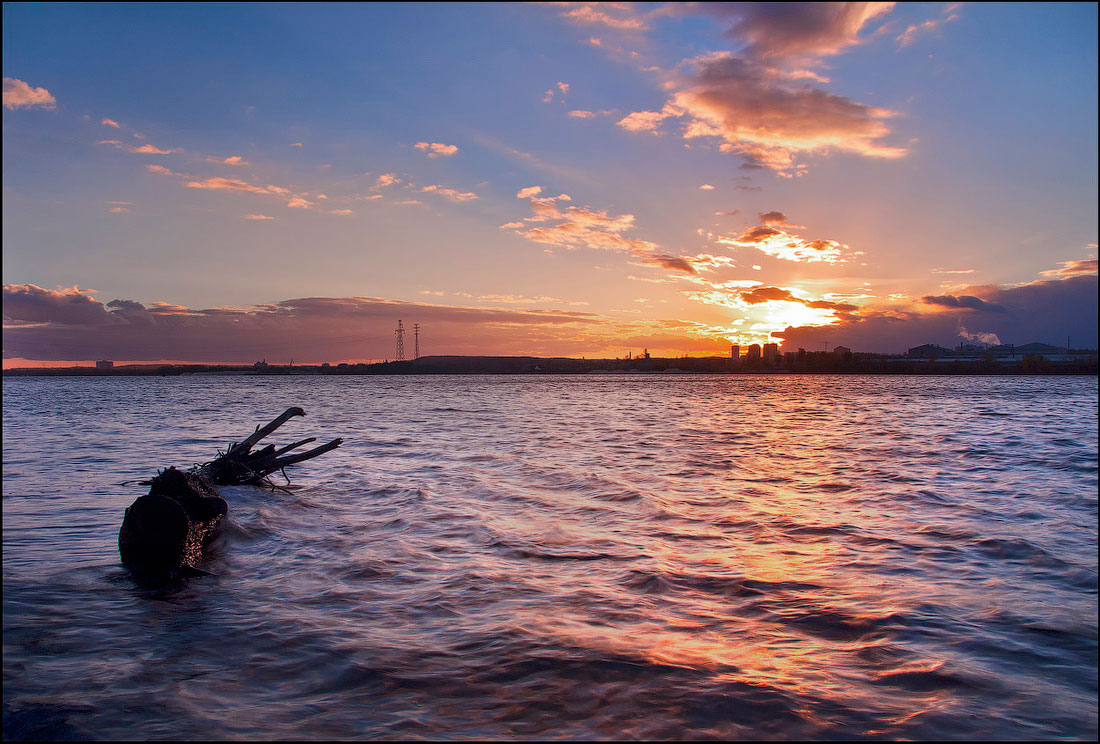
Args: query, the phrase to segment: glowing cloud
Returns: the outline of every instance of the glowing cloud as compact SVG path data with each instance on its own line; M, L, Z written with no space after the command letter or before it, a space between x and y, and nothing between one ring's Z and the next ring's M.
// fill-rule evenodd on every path
M120 124L116 121L108 118L103 118L101 121L101 125L116 128L120 128Z
M806 240L781 229L764 224L749 229L734 238L719 238L717 242L734 247L754 248L768 255L785 260L804 263L822 263L837 264L845 262L849 256L863 255L859 252L851 252L848 246L833 240L822 239ZM773 213L780 215L785 219L783 213Z
M578 7L574 7L564 13L564 17L579 24L590 25L597 25L619 30L638 31L647 29L648 25L643 18L637 16L629 6L621 3L583 3ZM613 15L610 10L618 15Z
M130 153L139 154L152 154L161 155L174 154L183 152L183 148L176 148L162 149L148 143L140 146L129 145L118 140L99 140L96 144L109 144L116 148Z
M56 99L48 90L42 87L34 88L22 80L4 77L3 81L2 102L5 107L12 110L19 108L39 107L49 109L56 108Z
M1079 276L1096 275L1098 272L1098 259L1083 259L1081 260L1073 260L1058 263L1062 268L1040 272L1040 276L1057 278L1058 277Z
M477 199L477 194L470 192L460 192L454 189L444 187L440 185L434 184L417 189L419 192L436 193L454 202L462 202Z
M621 234L634 227L634 215L628 214L613 216L604 211L586 207L567 207L563 210L558 202L571 201L570 197L564 193L554 197L540 197L541 187L528 187L517 194L517 198L528 198L534 214L524 219L523 228L515 228L516 233L532 241L573 250L584 247L599 250L622 251L638 257L650 257L659 247L655 242L626 238ZM550 223L532 227L529 223Z
M838 54L847 48L861 42L859 34L870 21L889 12L895 6L895 2L855 2L777 3L750 2L746 3L701 3L697 9L720 20L731 22L726 33L736 41L745 45L744 54L750 58L791 61L805 61Z
M921 35L931 32L945 24L958 19L958 11L963 4L956 2L949 4L943 9L941 17L937 19L930 19L918 24L912 24L900 35L896 39L902 48L912 43Z
M232 156L221 158L214 156L210 156L205 159L209 162L225 165L240 166L247 166L251 164L241 156Z
M427 152L429 158L444 157L449 157L455 155L459 150L458 146L439 143L418 142L413 146L417 149Z

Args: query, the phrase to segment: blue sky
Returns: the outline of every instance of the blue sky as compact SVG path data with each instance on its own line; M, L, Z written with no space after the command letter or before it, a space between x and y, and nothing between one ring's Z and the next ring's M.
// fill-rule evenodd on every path
M1069 332L1096 346L1096 4L1087 4L558 4L49 4L4 5L4 203L5 365L11 360L162 359L209 355L196 361L249 361L241 355L293 356L308 336L316 361L392 356L392 327L423 318L430 352L613 356L645 346L662 353L718 354L732 342L817 343L821 335L859 350L902 351L909 342L954 343L981 334L1008 342L1059 341ZM1070 315L1034 323L1036 291L1086 304ZM947 295L1000 299L963 308L925 299Z

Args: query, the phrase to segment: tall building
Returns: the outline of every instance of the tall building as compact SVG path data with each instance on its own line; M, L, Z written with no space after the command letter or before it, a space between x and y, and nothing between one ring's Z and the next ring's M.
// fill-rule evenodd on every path
M734 343L731 347L731 359L736 360L740 359L740 345Z
M762 351L765 362L773 365L777 360L779 355L778 348L779 348L777 343L768 343L763 345Z
M761 357L761 346L757 344L751 344L747 350L746 356L746 360L752 361L753 360L759 360Z

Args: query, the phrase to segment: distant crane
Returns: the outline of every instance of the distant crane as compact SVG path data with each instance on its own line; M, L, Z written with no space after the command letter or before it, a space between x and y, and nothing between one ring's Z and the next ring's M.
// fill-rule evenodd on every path
M404 330L402 320L398 319L398 328L395 330L396 340L396 355L395 357L397 361L404 361Z

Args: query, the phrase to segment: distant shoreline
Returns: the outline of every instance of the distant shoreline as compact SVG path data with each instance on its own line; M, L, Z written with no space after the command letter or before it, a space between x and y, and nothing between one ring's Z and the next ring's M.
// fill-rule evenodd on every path
M1083 351L1070 361L1054 361L1036 357L1007 361L986 359L975 361L925 359L860 353L840 355L821 352L780 358L770 363L761 359L710 357L603 359L440 356L367 364L280 365L261 363L251 365L207 364L128 365L92 367L84 366L39 368L26 367L3 370L4 377L235 376L401 375L514 375L581 374L620 376L659 374L706 375L775 374L972 375L1098 375L1096 351Z

